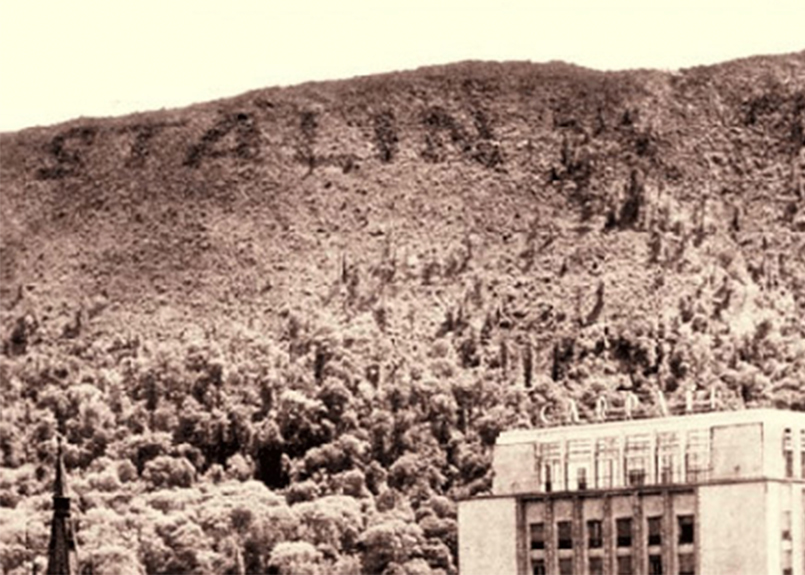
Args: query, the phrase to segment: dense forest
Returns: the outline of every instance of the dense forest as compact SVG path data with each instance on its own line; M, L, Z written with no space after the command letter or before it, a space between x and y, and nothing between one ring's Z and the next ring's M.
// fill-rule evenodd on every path
M716 391L725 409L768 405L805 410L805 52L671 72L598 72L560 63L466 63L379 76L256 91L233 99L113 119L81 119L0 136L0 573L19 575L45 570L56 437L62 434L82 571L95 573L456 574L457 500L490 491L492 446L501 430L540 426L540 408L553 405L557 420L568 398L588 417L600 395L617 405L627 390L639 396L647 412L658 389L672 402Z

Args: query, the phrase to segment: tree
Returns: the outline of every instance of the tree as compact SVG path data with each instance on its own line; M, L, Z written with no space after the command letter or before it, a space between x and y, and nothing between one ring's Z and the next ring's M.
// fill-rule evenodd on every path
M421 529L416 524L408 523L398 519L390 519L369 527L361 536L359 541L364 571L368 573L381 573L392 563L402 564L410 559L421 556L424 537Z
M326 571L323 565L323 558L322 553L309 543L304 541L296 541L292 542L283 542L276 545L272 551L268 566L268 573L272 575L324 575Z
M190 487L193 483L195 479L196 471L192 464L183 457L175 457L162 455L146 463L142 477L152 488L177 487Z
M319 546L326 545L342 553L350 553L356 545L359 535L363 529L364 519L360 502L352 497L341 495L324 496L314 501L299 503L292 508L299 518L301 525L300 535L304 540Z

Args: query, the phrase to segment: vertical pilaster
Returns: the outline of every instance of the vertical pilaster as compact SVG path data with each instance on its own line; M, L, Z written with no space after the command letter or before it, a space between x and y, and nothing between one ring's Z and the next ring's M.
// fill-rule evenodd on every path
M697 485L694 501L694 557L696 569L695 568L696 573L701 573L702 564L701 557L701 508L700 504L701 494Z
M611 575L616 573L615 540L612 501L610 495L604 495L603 506L604 516L602 528L602 534L604 541L604 571L605 575Z
M516 525L517 541L516 545L517 553L517 563L518 575L529 575L530 571L530 538L529 527L526 520L526 513L527 501L522 499L518 499L516 505Z
M805 493L800 489L801 485L796 485L792 490L792 533L793 565L794 573L801 575L805 573L805 562L803 561L805 552L804 538L805 538L805 506Z
M632 547L634 571L635 575L643 575L647 573L647 543L645 534L643 500L642 492L636 491L632 493Z
M661 536L662 540L662 549L664 572L671 573L677 573L676 556L676 540L674 536L674 517L673 498L672 494L668 489L664 489L662 494L663 500L663 516Z
M802 491L799 484L791 483L791 524L792 546L792 563L793 573L801 575L805 572L805 566L803 563L803 527L803 515L802 511L803 507ZM794 463L794 477L803 478L801 473L802 469L802 452L805 447L803 444L803 432L799 431L794 437L795 444Z
M573 530L574 552L574 558L575 572L581 574L587 573L587 568L585 559L586 555L586 540L584 536L584 526L583 499L577 496L573 498Z
M554 500L549 497L545 499L545 509L544 518L546 536L545 553L547 573L558 573L557 535L556 532Z

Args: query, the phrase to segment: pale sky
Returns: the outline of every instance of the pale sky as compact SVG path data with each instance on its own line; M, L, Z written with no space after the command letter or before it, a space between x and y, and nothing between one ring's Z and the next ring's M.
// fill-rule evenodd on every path
M755 55L805 50L805 0L516 0L499 2L468 0L329 0L244 1L176 0L97 1L89 0L0 0L0 132L50 124L81 116L108 116L206 101L264 87L355 76L465 60L562 60L597 69L655 68L673 69Z

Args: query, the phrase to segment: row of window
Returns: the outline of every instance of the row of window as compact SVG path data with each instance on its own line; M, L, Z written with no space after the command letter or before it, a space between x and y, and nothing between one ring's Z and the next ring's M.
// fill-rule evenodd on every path
M697 429L681 434L670 432L659 433L655 436L648 433L629 436L622 440L618 437L605 437L594 439L576 439L565 442L552 441L535 444L535 468L544 491L597 488L601 489L657 483L698 482L706 479L710 468L710 441L709 430Z
M783 454L785 462L785 476L788 478L794 478L794 450L793 433L791 429L785 429L783 439ZM802 429L800 443L801 452L800 463L800 477L805 479L805 430Z
M693 429L683 433L663 432L655 434L645 433L621 438L616 436L591 439L575 439L565 442L556 440L535 444L535 470L539 476L539 481L544 491L597 488L602 489L625 486L636 486L652 483L666 484L682 482L694 483L706 480L709 474L711 461L710 429ZM782 448L785 464L785 476L794 478L794 433L792 429L785 429ZM805 430L801 430L799 446L802 451L800 462L800 477L805 478Z
M615 545L619 548L627 548L633 546L633 519L629 517L615 519ZM693 515L678 515L677 520L677 541L679 545L693 544L695 539L694 520ZM594 519L586 521L586 544L588 549L597 549L604 547L603 526L603 521L599 519ZM555 531L557 549L574 549L573 526L572 521L557 521ZM649 547L662 545L663 541L662 522L662 516L647 517L646 524L647 543ZM539 522L530 524L530 549L535 550L544 550L547 544L545 523Z
M695 575L695 555L691 553L680 553L677 557L679 575ZM616 575L631 575L635 572L632 555L618 555L616 559ZM648 558L648 575L662 575L666 573L664 562L661 554L650 554ZM588 562L588 571L590 575L604 575L604 557L589 557ZM559 575L572 575L576 572L573 558L565 557L558 560ZM547 565L544 559L532 560L532 575L547 575Z
M653 473L653 462L644 460L624 460L622 480L618 472L619 462L611 460L596 461L592 482L588 477L588 468L581 464L573 468L567 466L563 478L558 465L549 463L542 470L542 487L545 492L553 492L556 488L568 490L606 489L623 486L640 486L652 483L664 484L681 483L695 483L705 481L709 475L709 461L706 465L702 459L691 456L685 457L684 471L676 458L669 456L661 461L656 474Z

